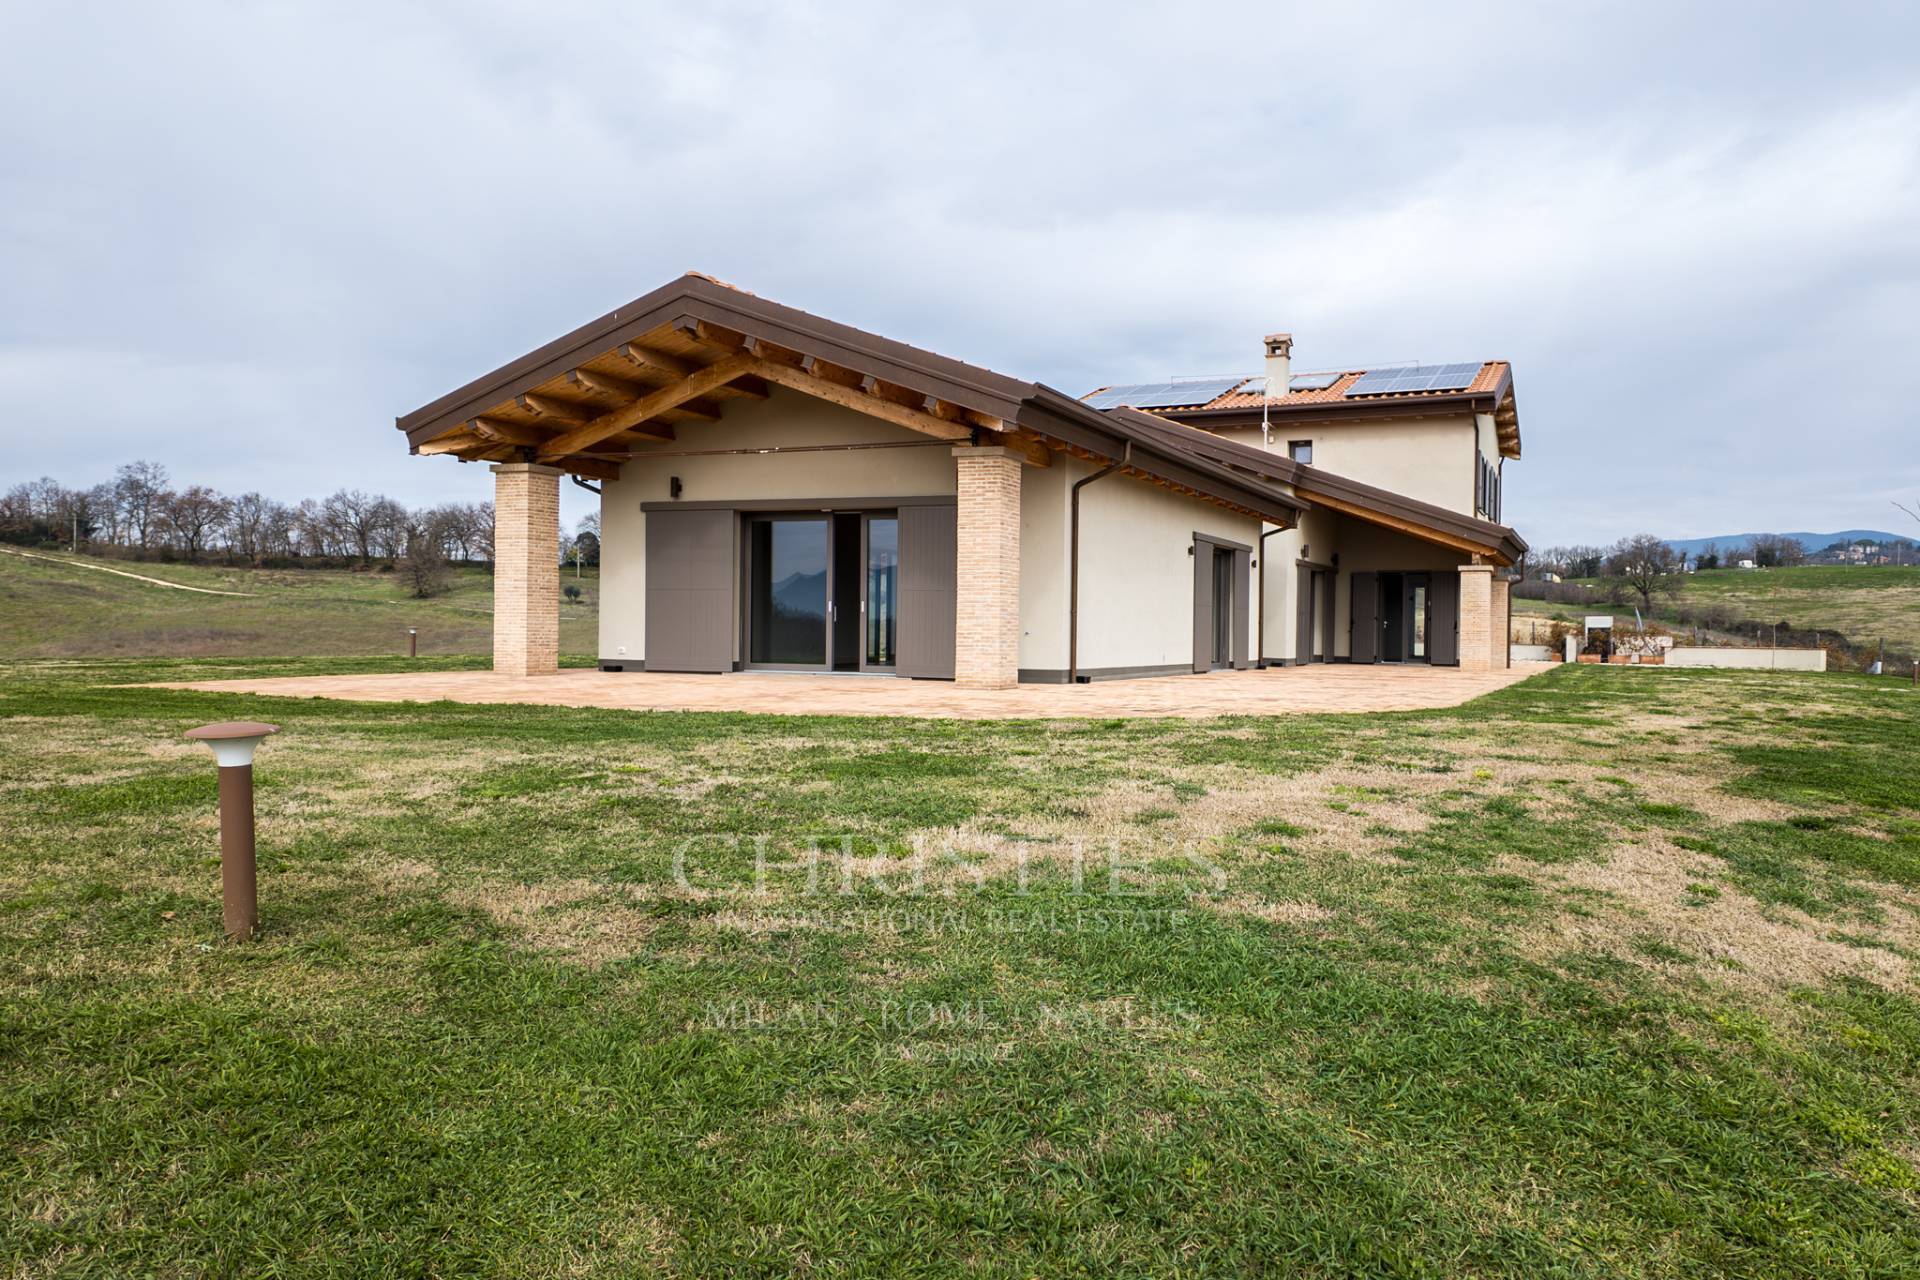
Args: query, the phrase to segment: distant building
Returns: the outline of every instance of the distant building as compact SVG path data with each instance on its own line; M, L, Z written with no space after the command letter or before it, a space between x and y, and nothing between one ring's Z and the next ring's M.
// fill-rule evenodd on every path
M1755 570L1757 567L1755 561L1750 558L1743 558L1735 561L1735 568L1742 570Z

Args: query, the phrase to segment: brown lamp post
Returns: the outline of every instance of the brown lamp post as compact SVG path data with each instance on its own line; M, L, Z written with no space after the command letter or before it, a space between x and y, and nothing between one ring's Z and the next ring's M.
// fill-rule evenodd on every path
M417 657L417 628L408 627L409 643L409 657L413 658Z
M264 738L279 731L277 726L256 722L226 722L206 725L187 731L185 737L205 742L213 751L218 765L223 911L226 936L234 941L252 937L258 924L252 764L255 749Z

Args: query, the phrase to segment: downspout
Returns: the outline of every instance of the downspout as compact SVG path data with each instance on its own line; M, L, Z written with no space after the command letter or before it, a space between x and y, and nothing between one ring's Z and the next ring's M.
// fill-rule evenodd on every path
M1265 596L1265 581L1268 565L1268 554L1266 550L1266 540L1275 534L1287 531L1294 526L1278 526L1262 533L1258 539L1259 555L1258 610L1257 627L1257 668L1266 668L1267 658L1264 647Z
M1068 684L1079 683L1077 654L1080 528L1080 506L1081 490L1086 486L1130 464L1132 441L1126 441L1121 458L1077 481L1070 487L1069 652Z

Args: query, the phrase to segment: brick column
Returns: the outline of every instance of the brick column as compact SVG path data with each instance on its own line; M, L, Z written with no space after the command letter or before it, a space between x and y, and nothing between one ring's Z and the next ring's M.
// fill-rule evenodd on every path
M519 676L546 674L557 671L559 574L558 559L559 469L530 462L492 465L496 485L493 659L496 674Z
M1493 669L1505 669L1511 666L1511 581L1506 570L1502 568L1491 577L1491 665Z
M1020 630L1020 570L1021 458L1007 448L962 446L953 449L957 468L957 524L955 678L960 687L990 689L1011 687L1017 683Z
M1485 671L1496 669L1493 635L1496 620L1493 595L1493 565L1470 564L1460 566L1459 617L1459 665L1462 670Z

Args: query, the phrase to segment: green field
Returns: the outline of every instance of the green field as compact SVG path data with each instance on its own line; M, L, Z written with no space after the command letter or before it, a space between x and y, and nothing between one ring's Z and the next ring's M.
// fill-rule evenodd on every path
M136 679L398 667L391 661L16 664L0 675L0 1273L25 1276L939 1276L1880 1276L1920 1275L1920 694L1856 676L1563 668L1451 712L1177 722L972 723L629 713L537 707L354 704L108 687ZM213 768L183 728L237 715L283 724L258 763L264 936L238 946L219 939Z
M417 627L420 654L486 654L491 648L492 578L483 568L452 569L446 594L415 601L397 572L298 569L290 570L138 562L53 554L60 563L0 552L0 656L35 658L254 656L338 656L407 653L407 627ZM591 569L578 581L583 599L561 606L561 652L588 656L596 652L597 576ZM120 575L129 573L210 590L248 593L245 598L175 590ZM569 570L563 582L577 582Z
M1885 639L1889 648L1908 653L1920 652L1920 566L1800 566L1764 570L1712 570L1686 576L1678 603L1726 606L1746 620L1769 624L1786 621L1795 628L1837 631L1860 644ZM1574 619L1587 612L1609 612L1608 606L1553 605L1543 601L1515 599L1515 611ZM1655 618L1670 622L1674 602L1656 596ZM1631 604L1612 610L1631 614Z

